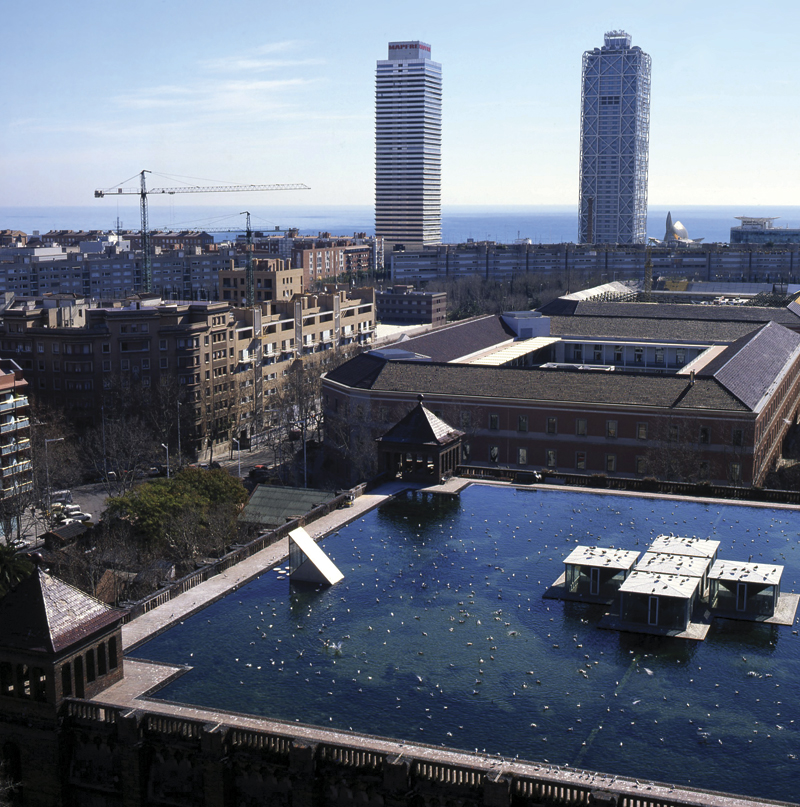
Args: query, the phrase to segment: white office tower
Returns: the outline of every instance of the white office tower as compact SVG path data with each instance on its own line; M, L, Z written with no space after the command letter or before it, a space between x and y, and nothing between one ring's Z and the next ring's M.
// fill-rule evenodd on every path
M584 53L582 75L580 193L580 242L633 244L646 242L651 58L638 47L631 47L631 37L622 30L605 33L604 46Z
M418 41L389 43L387 60L377 61L376 96L376 165L375 226L376 236L383 239L387 253L397 244L415 247L441 243L441 103L442 95L441 64L431 61L431 46Z

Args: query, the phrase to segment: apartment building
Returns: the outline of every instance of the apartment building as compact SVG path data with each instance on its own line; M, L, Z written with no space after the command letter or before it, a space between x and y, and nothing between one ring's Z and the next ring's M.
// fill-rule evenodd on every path
M255 304L276 300L287 300L303 292L303 270L294 266L291 262L276 258L253 258ZM245 268L236 268L231 260L229 268L220 271L218 283L220 298L237 306L247 305L246 272Z
M345 290L271 301L249 309L239 308L226 301L171 302L154 295L101 304L70 294L8 300L0 315L0 356L14 358L37 401L66 411L80 423L96 422L108 396L129 390L146 394L160 385L173 386L174 397L181 400L181 432L187 444L199 449L211 442L222 442L237 434L246 438L268 421L270 405L264 395L275 395L291 364L298 359L326 364L327 352L350 344L365 345L372 341L375 325L373 289L348 294Z
M391 275L393 283L418 285L429 281L474 276L503 281L522 273L538 273L561 279L566 289L572 287L583 278L612 281L616 279L642 278L649 254L653 269L653 277L678 278L708 282L745 282L790 283L800 281L800 244L791 244L769 247L752 244L731 245L717 244L672 247L633 245L593 245L516 243L506 244L487 241L445 245L421 250L396 251L391 254Z
M6 500L31 490L33 485L33 475L30 442L30 423L28 410L27 383L19 366L12 359L0 359L0 476L2 480L2 499Z
M388 289L376 292L376 315L379 321L390 323L409 324L417 323L422 324L431 324L434 328L446 324L447 314L447 292L433 292L415 291L413 286L401 285L396 285Z

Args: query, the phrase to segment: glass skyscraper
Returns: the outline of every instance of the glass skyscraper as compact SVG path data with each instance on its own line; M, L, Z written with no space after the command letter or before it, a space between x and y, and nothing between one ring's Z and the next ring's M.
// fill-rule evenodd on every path
M432 61L430 45L417 41L388 43L388 60L377 61L376 96L376 151L375 226L376 236L384 239L385 248L390 251L395 244L416 246L441 243L441 111L442 89L441 65Z
M631 47L631 36L623 31L605 33L604 46L584 53L582 71L580 194L579 243L605 243L636 244L646 242L651 58L638 47Z

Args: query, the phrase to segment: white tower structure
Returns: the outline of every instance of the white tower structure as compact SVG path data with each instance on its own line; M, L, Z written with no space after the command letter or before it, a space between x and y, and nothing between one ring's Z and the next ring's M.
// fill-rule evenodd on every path
M397 244L418 246L441 243L441 108L442 90L441 65L432 61L430 45L417 41L388 43L388 60L377 61L376 96L376 176L375 219L376 237L383 238L387 251Z
M585 52L583 56L582 77L579 242L633 244L646 242L651 58L638 47L631 47L631 36L622 30L605 33L604 47Z

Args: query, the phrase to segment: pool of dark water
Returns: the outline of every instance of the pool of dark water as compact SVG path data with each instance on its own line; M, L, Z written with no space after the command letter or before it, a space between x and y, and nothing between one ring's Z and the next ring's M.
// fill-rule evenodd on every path
M651 499L568 491L528 491L472 485L457 498L408 494L388 503L325 539L322 545L346 576L342 582L326 590L299 589L273 570L136 650L137 657L192 665L193 669L159 692L159 698L460 748L769 798L793 800L800 771L800 645L796 628L715 619L704 643L597 629L603 607L541 599L543 591L563 572L563 558L579 543L640 550L662 532L720 540L719 557L785 564L782 591L797 591L800 574L799 522L796 511Z

